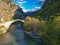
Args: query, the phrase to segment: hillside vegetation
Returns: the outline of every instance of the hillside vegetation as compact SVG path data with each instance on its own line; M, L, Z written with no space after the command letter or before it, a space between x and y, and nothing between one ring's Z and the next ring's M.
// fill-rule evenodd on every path
M34 17L45 20L49 20L50 18L54 18L54 16L60 16L60 0L56 0L56 1L50 4L45 4L48 6L44 6L43 4L43 8L38 12L34 15L32 16ZM46 2L48 3L47 0Z
M33 21L32 22L30 17L27 19L27 16L25 20L27 21L24 24L26 24L26 25L24 25L27 29L30 29L29 31L33 28L34 30L33 31L38 32L38 34L42 37L42 44L41 45L60 45L60 0L54 0L55 1L51 0L50 5L49 2L50 0L48 1L48 0L46 0L46 2L43 4L43 7L41 8L41 10L31 17L37 18L34 20L32 19ZM32 27L32 25L34 25L35 23L33 23L33 21L36 22L38 18L40 20L40 23L39 26L37 27L38 24L36 23L37 25L35 25L35 28ZM28 27L31 27L31 28L28 28ZM32 25L29 24L32 24ZM53 1L53 2L52 1ZM52 2L52 3L51 3ZM28 20L29 19L29 20ZM27 20L28 20L28 21ZM29 22L30 21L30 22Z
M12 18L14 15L15 10L19 7L17 6L13 3L11 1L13 0L0 0L0 22L4 22L12 20Z

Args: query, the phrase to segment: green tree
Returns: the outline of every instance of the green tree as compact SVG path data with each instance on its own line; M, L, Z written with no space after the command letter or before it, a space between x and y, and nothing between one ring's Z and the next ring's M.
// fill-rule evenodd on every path
M42 20L41 23L40 28L40 32L39 30L41 37L42 35L43 43L42 41L43 45L60 45L60 16L55 16L53 20L47 21Z
M25 30L29 31L32 30L37 31L38 29L37 28L39 27L40 23L39 19L33 18L32 18L28 16L29 17L26 17L24 24L24 26Z

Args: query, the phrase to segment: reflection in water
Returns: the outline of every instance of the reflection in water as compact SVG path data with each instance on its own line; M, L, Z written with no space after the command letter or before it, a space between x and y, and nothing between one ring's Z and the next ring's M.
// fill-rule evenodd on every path
M9 34L10 33L5 33L4 35L0 36L0 45L17 45L17 44L14 37Z
M36 41L30 38L25 38L29 35L25 36L26 34L25 35L24 30L21 26L21 22L20 25L18 22L17 24L13 24L9 29L10 30L9 33L7 33L1 36L0 39L0 45L39 45L41 44ZM12 30L13 30L13 31L12 32Z

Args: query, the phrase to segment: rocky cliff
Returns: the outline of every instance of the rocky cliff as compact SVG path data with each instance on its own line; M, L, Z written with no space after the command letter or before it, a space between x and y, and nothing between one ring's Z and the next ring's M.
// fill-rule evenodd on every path
M12 20L12 18L14 15L15 10L19 7L15 5L12 1L13 0L0 0L0 22L4 22Z
M13 17L13 19L24 19L24 17L25 13L23 12L22 8L18 8L18 10L17 8Z

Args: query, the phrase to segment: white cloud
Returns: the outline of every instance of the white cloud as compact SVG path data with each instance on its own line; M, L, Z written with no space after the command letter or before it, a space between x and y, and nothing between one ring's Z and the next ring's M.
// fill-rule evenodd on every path
M35 7L36 9L40 9L42 7Z
M25 9L22 5L20 5L23 11L26 12L29 10Z
M35 7L35 9L31 9L31 10L26 9L23 7L22 7L24 12L30 11L32 11L30 12L35 11L41 8L42 7Z
M44 0L38 0L41 1L46 1Z
M36 9L32 9L32 11L36 11Z
M38 9L33 9L30 11L36 11Z
M22 10L25 12L29 11L30 10L24 9Z
M36 11L36 9L28 10L27 9L23 9L24 12L32 11L30 12L35 11Z
M26 1L21 1L23 2L17 2L20 4L26 3Z
M42 7L34 7L36 8L31 10L31 11L35 11L41 8Z

